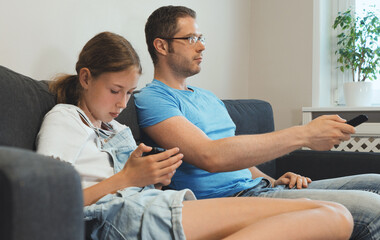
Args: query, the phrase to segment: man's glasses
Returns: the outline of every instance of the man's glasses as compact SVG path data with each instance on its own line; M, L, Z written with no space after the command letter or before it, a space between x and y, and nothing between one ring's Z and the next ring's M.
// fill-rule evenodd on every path
M174 39L183 40L188 40L188 41L190 45L194 45L198 41L204 45L205 45L206 41L205 43L205 37L201 35L201 36L197 37L199 36L192 35L194 36L184 37L167 38L163 38L161 39L170 40L176 40Z

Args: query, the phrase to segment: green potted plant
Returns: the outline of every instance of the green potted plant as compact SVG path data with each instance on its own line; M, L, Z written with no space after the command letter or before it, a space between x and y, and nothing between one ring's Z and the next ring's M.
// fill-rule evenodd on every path
M375 80L380 72L380 48L379 44L380 30L380 22L378 17L371 11L364 12L363 16L355 16L350 9L342 13L340 12L336 18L333 25L333 29L337 29L339 27L341 31L337 34L337 49L334 53L338 56L337 61L341 72L350 71L352 76L352 82L345 83L344 88L345 97L347 106L365 106L371 105L372 93L372 83L365 80Z

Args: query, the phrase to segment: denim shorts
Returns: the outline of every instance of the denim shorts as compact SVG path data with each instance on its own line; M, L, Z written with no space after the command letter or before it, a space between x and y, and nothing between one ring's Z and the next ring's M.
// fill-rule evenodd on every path
M182 225L182 209L184 200L193 200L195 198L191 191L187 190L177 191L168 190L164 191L154 189L152 185L143 188L133 187L127 188L116 193L107 195L94 204L85 207L84 212L86 221L94 220L91 226L91 239L103 239L107 240L114 239L172 239L186 239L184 233Z

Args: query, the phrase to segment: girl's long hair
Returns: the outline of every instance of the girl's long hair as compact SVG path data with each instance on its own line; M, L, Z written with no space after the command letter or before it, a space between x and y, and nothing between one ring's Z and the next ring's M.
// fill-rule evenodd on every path
M109 32L102 32L90 39L83 48L76 64L76 75L62 75L58 77L54 81L49 84L49 88L52 93L56 95L57 103L64 103L78 105L82 92L82 88L79 82L78 76L81 69L84 68L88 68L94 78L103 73L110 72L117 72L125 70L131 67L136 67L141 75L142 69L139 57L138 55L130 43L122 36Z

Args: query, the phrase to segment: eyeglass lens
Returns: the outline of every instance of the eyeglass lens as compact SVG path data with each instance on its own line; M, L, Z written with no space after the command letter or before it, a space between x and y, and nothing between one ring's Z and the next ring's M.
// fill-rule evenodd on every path
M198 41L199 41L203 44L205 44L205 40L204 36L198 36L200 37L194 36L193 36L189 38L189 42L190 44L194 44Z

